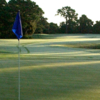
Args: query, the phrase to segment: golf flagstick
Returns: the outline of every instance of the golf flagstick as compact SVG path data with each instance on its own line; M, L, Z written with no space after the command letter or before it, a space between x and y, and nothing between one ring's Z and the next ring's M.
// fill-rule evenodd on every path
M21 21L20 12L19 10L16 16L14 24L12 29L13 33L17 36L18 40L18 63L19 61L18 70L18 100L20 100L20 40L23 36L22 28Z
M18 60L19 64L18 69L18 100L20 100L20 40L18 40Z

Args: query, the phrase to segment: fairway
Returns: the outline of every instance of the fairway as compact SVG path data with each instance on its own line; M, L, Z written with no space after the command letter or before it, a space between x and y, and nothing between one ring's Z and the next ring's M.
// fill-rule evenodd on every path
M21 100L100 100L100 49L78 48L78 46L72 47L66 45L72 45L95 44L100 44L100 35L98 34L89 34L81 35L83 34L78 35L70 34L72 35L66 34L68 35L64 34L63 35L59 34L53 35L41 35L37 38L31 39L21 39L20 42L20 56L21 84ZM17 39L0 39L0 100L18 100L18 43Z

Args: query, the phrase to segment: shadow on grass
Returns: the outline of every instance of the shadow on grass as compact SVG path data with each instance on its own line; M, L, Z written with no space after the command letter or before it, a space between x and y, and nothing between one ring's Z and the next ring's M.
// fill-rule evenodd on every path
M100 44L95 44L91 43L93 44L86 43L88 44L83 43L85 44L80 43L82 44L73 44L65 45L63 46L67 47L80 48L93 49L100 49Z
M68 35L64 34L33 34L32 38L33 36L33 39L53 39L58 38L69 35L67 34Z
M29 49L27 47L23 46L26 50L28 54L29 53L30 53Z
M6 51L2 50L4 51L0 51L1 55L2 53L7 54L12 54L12 52Z

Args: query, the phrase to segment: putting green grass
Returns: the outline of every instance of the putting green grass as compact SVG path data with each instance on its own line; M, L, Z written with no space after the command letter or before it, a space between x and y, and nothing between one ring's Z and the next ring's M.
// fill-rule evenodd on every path
M23 39L19 42L21 43L20 57L21 83L21 100L100 100L100 62L99 51L84 49L79 49L63 47L54 47L50 45L55 45L55 44L59 45L63 44L62 42L71 44L71 36L68 37L70 38L66 40L60 39L60 37L52 39L43 39L27 40ZM0 40L0 92L0 100L18 100L18 55L17 40L8 40L4 39L6 40ZM74 38L75 37L72 38L76 40L79 39L81 40L80 37ZM81 35L82 38L87 39L83 34L83 38Z

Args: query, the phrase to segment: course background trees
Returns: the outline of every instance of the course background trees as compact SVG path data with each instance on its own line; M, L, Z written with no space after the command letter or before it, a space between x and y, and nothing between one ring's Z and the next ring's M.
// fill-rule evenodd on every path
M49 31L51 34L55 34L59 32L59 30L58 32L59 28L58 25L52 22L50 23L49 24Z
M10 0L8 3L8 5L10 9L10 16L13 18L9 21L11 21L11 23L13 23L17 12L18 12L19 9L21 13L22 24L23 30L24 35L30 35L34 33L36 29L37 23L40 19L44 12L43 11L37 4L36 6L36 3L30 0Z
M99 33L100 35L100 21L96 21L96 22L93 26L93 33Z
M8 12L9 8L7 4L6 0L0 0L0 38L6 38L8 36L6 36L9 30L8 31L9 25L9 20L8 20L10 17Z
M66 23L65 22L61 22L59 28L59 32L62 33L66 33Z
M78 15L75 10L68 6L64 7L62 7L62 8L57 10L57 15L60 15L65 18L66 22L66 33L70 33L74 31L73 30L76 25L78 17L77 18Z
M96 21L95 25L94 22L85 15L85 14L78 18L78 15L75 10L68 6L62 7L62 8L57 10L57 14L55 15L60 15L65 18L65 22L61 22L59 26L55 23L51 22L51 23L48 22L48 18L46 18L43 16L44 12L34 1L28 0L10 0L7 4L6 0L0 0L0 38L16 38L16 36L11 32L12 28L16 15L19 9L21 13L21 15L23 30L24 37L27 36L34 34L47 34L64 33L99 33L100 35L100 21Z
M44 33L49 33L49 23L47 22L47 18L45 18L42 16L39 21L38 20L36 31L35 29L35 34L39 33L43 34Z
M79 19L79 32L82 33L92 33L93 31L93 21L86 16L87 15L82 15Z

